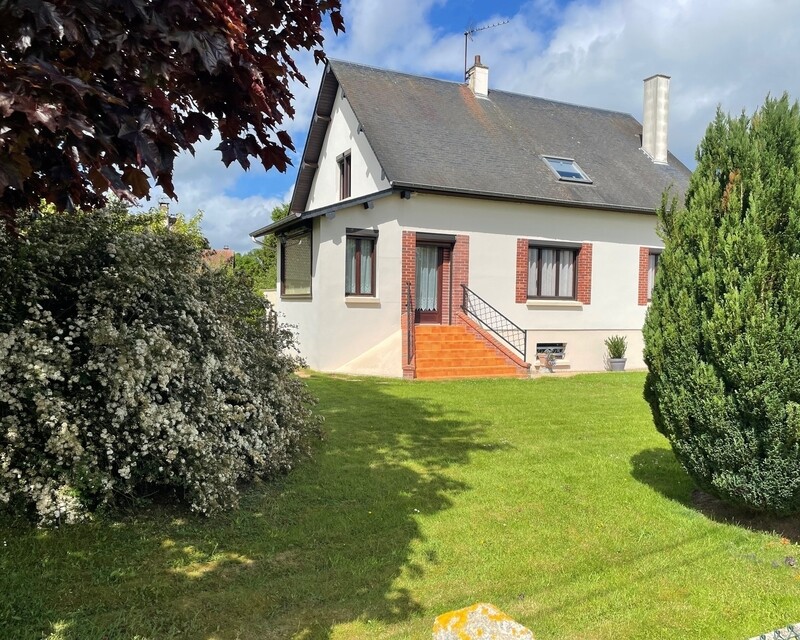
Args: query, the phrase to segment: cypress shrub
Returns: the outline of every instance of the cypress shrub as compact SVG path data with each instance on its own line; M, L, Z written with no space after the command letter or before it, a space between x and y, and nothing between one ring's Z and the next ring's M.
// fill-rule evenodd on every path
M668 438L678 460L700 487L728 502L755 511L784 515L800 511L800 218L800 109L786 97L768 99L751 117L716 114L697 151L698 164L690 182L683 208L664 199L658 216L665 247L659 262L652 301L644 327L645 360L649 369L645 389L657 429Z

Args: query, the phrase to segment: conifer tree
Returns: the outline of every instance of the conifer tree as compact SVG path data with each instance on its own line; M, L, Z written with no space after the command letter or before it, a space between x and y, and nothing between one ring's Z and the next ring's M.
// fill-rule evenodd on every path
M685 207L670 206L665 196L660 212L660 225L665 247L660 259L653 297L644 328L645 360L649 369L645 390L658 430L669 439L676 456L700 487L729 502L757 511L784 514L800 512L800 249L800 108L785 95L779 99L768 98L752 117L717 114L697 151L698 163L686 195Z

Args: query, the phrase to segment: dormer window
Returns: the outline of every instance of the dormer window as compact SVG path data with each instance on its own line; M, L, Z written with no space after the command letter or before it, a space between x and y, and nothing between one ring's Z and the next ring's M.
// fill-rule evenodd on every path
M351 155L349 151L338 157L337 161L339 170L340 186L340 200L341 200L351 197Z
M583 171L573 159L543 156L543 160L547 163L548 166L559 179L563 181L586 183L591 183L591 180Z

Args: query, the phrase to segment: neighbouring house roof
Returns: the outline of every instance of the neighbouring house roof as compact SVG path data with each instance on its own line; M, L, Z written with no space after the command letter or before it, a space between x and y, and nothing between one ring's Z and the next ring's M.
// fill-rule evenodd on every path
M492 89L487 98L476 97L465 84L421 77L331 59L324 73L291 204L291 211L304 213L337 91L340 86L383 170L393 188L629 211L653 212L661 202L662 193L671 186L680 198L687 186L691 171L670 153L667 165L655 164L641 149L642 125L629 114L564 103ZM591 180L591 184L559 181L541 156L574 159Z
M231 249L226 247L222 249L207 249L202 251L202 260L212 269L217 269L229 266L233 266L235 261L235 252Z

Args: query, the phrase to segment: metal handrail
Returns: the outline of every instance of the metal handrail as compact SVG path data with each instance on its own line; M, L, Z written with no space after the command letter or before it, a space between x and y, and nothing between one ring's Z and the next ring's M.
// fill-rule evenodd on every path
M407 320L407 364L410 365L413 359L414 351L414 322L413 305L411 291L411 283L407 281L407 302L406 306Z
M526 361L527 341L527 331L517 325L495 308L471 290L464 284L462 284L463 292L462 310L468 315L472 317L502 340L522 356L523 361Z

